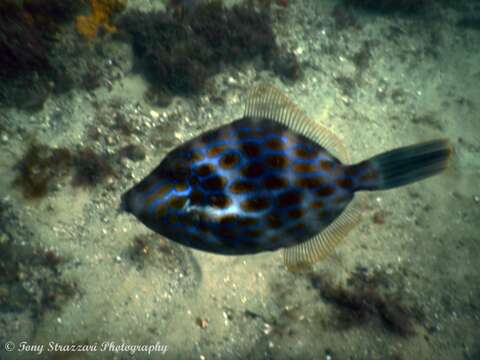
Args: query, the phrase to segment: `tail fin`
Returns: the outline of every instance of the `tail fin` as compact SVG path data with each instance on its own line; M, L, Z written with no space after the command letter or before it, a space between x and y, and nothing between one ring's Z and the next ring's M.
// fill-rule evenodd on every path
M441 139L400 148L377 155L358 164L352 165L346 169L346 174L350 176L353 182L355 190L383 190L398 187L412 183L434 175L442 171L447 168L449 160L454 150L447 140Z

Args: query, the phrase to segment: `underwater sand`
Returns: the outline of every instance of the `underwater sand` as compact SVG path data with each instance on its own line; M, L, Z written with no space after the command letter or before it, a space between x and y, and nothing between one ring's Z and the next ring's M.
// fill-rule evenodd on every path
M93 91L75 90L59 97L50 97L42 110L34 113L4 108L1 116L15 132L2 134L0 152L1 243L10 245L20 262L17 285L0 287L0 359L132 359L128 351L101 351L103 343L167 346L166 353L137 351L133 358L180 359L480 359L480 237L478 229L480 218L480 122L478 116L480 104L480 31L456 27L461 11L439 7L426 17L384 16L355 11L357 24L340 28L331 14L336 1L291 1L287 9L275 9L274 23L279 46L293 49L303 67L303 78L287 83L253 63L227 68L211 80L211 85L201 95L176 99L166 108L152 106L143 99L147 85L141 76L130 71L133 62L131 50L124 44L112 43L112 58L124 59L110 90L105 84ZM197 134L241 116L247 90L257 83L269 83L281 89L309 115L334 131L346 145L354 162L393 148L435 138L450 138L456 151L453 167L439 176L399 189L368 194L362 223L339 245L335 254L302 273L289 273L284 266L281 252L239 257L225 257L187 249L155 235L132 216L116 212L121 194L151 171L170 149ZM32 135L41 143L72 148L81 143L109 153L129 143L144 145L146 158L140 161L122 160L122 175L93 188L73 188L67 178L44 199L28 202L12 184L16 174L13 168L24 152ZM367 304L366 310L354 310L324 295L337 286L362 294L362 284L400 311L408 323L402 332L376 304ZM97 351L78 353L48 352L47 345L41 356L25 351L4 351L4 343L97 345ZM122 113L133 125L135 132L127 137L109 126L115 113ZM91 126L99 127L104 135L96 142L85 134ZM131 1L128 8L150 8L149 1ZM34 258L48 252L56 255L44 264ZM53 298L53 306L44 305L45 288ZM6 264L13 259L0 253L0 261Z

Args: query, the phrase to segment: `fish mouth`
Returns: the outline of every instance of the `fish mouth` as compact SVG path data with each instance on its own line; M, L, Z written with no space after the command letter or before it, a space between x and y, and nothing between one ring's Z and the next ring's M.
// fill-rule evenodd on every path
M120 213L128 213L132 214L136 216L140 216L142 214L146 211L145 204L145 199L142 193L137 191L133 188L124 193L121 197L121 200L117 210Z
M120 202L116 210L117 214L119 214L130 213L131 211L129 204L128 200L127 202L127 197L128 193L129 192L125 193L121 196Z

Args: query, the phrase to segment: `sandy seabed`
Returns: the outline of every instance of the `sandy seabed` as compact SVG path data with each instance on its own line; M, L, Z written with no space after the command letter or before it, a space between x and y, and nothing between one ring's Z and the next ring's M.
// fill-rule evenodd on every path
M130 48L123 43L112 43L112 58L123 61L117 79L92 91L75 90L58 97L50 97L42 110L32 113L10 108L2 108L2 116L19 131L2 133L0 151L1 245L12 252L0 255L4 269L17 269L15 284L0 282L0 334L2 359L96 359L158 358L173 359L480 359L480 270L480 238L478 227L480 216L480 123L477 112L480 106L480 31L457 26L462 11L438 6L427 16L378 15L355 10L355 23L340 23L332 14L335 1L292 1L287 9L275 8L274 27L279 45L293 50L303 68L302 79L287 83L252 63L227 68L210 80L210 86L198 96L176 99L167 107L156 107L143 100L147 85L141 76L129 70L133 62ZM121 194L153 169L170 149L199 133L242 116L246 92L257 83L270 83L281 89L310 116L335 132L348 148L355 162L386 150L434 138L450 138L456 151L451 168L441 175L400 189L368 194L362 222L338 247L335 254L306 272L289 273L283 265L281 252L241 257L223 257L180 247L152 233L133 217L117 212ZM142 161L122 159L120 175L94 188L72 187L66 180L44 199L28 202L12 184L17 174L15 166L27 148L30 135L51 146L68 147L84 144L108 153L126 144L142 145L147 156ZM111 126L119 112L135 129L128 137ZM357 309L334 295L364 296L365 308ZM390 304L409 322L402 325L398 315L382 311ZM129 7L150 8L149 1L131 1ZM92 127L100 129L99 140L88 135Z

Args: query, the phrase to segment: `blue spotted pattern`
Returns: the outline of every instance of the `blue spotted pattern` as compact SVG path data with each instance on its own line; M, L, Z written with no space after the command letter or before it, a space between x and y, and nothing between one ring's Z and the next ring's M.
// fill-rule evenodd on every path
M353 174L347 174L343 165L323 148L309 139L272 120L246 117L232 123L205 133L178 147L168 154L156 169L139 184L126 193L123 200L127 210L132 212L149 227L172 240L196 248L223 254L243 254L288 247L305 241L326 227L339 215L352 199L354 188Z

